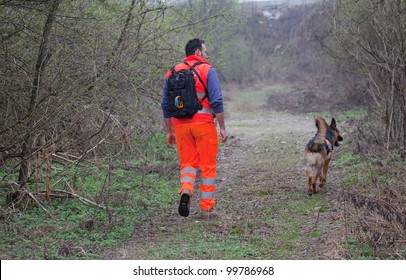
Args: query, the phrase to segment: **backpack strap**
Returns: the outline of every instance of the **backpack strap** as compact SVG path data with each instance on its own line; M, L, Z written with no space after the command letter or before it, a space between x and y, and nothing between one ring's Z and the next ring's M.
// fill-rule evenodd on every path
M208 90L205 84L204 84L202 79L198 73L195 69L195 66L197 66L201 64L204 64L204 62L198 61L199 62L195 62L191 67L187 62L183 62L190 67L190 71L191 69L196 75L203 86L205 91L205 94L203 98L202 99L202 103L207 97L208 99Z

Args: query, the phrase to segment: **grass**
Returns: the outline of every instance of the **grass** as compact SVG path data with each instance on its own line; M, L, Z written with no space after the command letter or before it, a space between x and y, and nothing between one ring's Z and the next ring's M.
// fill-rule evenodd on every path
M137 157L111 161L111 170L107 164L91 164L72 166L62 173L67 183L63 179L57 183L55 177L52 189L74 190L77 195L97 203L107 208L95 207L76 198L54 198L50 204L42 201L48 213L33 202L27 203L25 208L0 220L0 255L1 259L101 259L103 250L114 247L132 236L135 226L143 222L153 213L163 208L171 206L177 197L177 189L178 179L176 175L178 170L160 172L160 165L175 166L177 154L173 151L158 151L156 145L165 137L157 136L156 141L144 141L150 145L148 153L152 154L152 148L159 155L154 157L149 156L149 162L142 162ZM5 197L9 190L2 189L0 199L5 208ZM64 167L54 163L53 167L59 172ZM46 187L42 184L38 184L39 191ZM163 141L160 148L166 148Z
M354 109L335 111L324 111L307 113L304 115L312 117L317 116L324 116L328 124L333 116L338 122L338 127L340 126L340 122L343 122L349 120L359 120L364 118L368 116L368 112L367 109L363 108L356 108L358 109Z
M228 231L215 233L214 228L220 225L202 222L192 225L186 224L179 228L179 231L187 234L174 234L166 235L158 242L162 245L155 245L148 250L151 259L244 259L259 258L264 255L264 250L259 250L259 247L252 244L261 244L262 249L270 246L269 241L265 241L255 236L245 234L245 229L242 229L238 226L234 226L228 229Z
M359 241L351 237L347 238L348 239L343 240L342 245L346 247L348 250L351 259L360 260L375 260L379 259L376 255L376 253L373 248L365 244L360 243Z
M262 113L260 109L264 107L267 102L269 96L275 94L282 92L290 93L294 90L289 86L285 85L275 85L273 86L268 86L246 90L233 90L229 92L225 92L224 95L225 98L230 98L232 101L225 101L225 107L227 112L233 112L235 111L244 112L244 117L251 117Z
M405 204L404 180L405 182L404 163L399 154L393 151L387 151L370 143L368 150L359 155L356 140L369 145L366 139L350 140L340 148L340 156L336 158L336 164L342 172L340 183L348 193L342 197L349 203L345 214L347 226L349 230L346 235L348 236L342 243L348 259L405 259L405 245L403 232L401 231L402 225L387 213L381 205L388 205L400 208L396 215L403 215L401 205ZM354 194L360 197L366 202L354 200ZM379 235L379 241L376 241L375 237ZM374 209L373 205L377 205Z
M342 184L347 186L362 185L370 185L371 180L375 180L378 183L384 185L390 185L391 181L391 173L388 169L388 165L389 166L397 167L392 170L396 173L397 168L401 168L399 165L400 161L394 160L392 156L388 155L379 159L375 159L371 157L363 158L358 154L351 151L346 151L348 152L343 152L337 160L337 166L341 168L345 171L347 175L342 179Z
M320 232L317 231L315 226L316 216L327 211L329 207L327 203L322 195L316 195L310 200L306 195L298 194L293 194L290 192L285 192L292 198L288 201L275 201L273 205L266 210L267 216L271 220L273 227L279 229L278 231L274 232L272 238L274 242L278 258L284 259L288 259L292 258L291 253L295 251L299 251L307 245L312 239L321 236Z
M345 111L339 112L337 112L337 119L339 119L341 121L351 120L355 120L362 119L368 116L368 111L364 108L361 108L357 109L353 109Z

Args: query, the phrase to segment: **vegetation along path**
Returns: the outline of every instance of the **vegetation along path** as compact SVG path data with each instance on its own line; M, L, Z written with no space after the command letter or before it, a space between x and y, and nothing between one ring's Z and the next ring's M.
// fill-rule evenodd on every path
M159 212L155 217L135 227L133 236L120 247L106 253L104 258L111 259L334 259L341 258L339 244L342 237L342 224L339 212L337 175L339 171L334 169L334 159L330 171L328 185L313 197L308 197L305 175L302 165L302 156L305 143L316 131L312 116L296 115L271 111L264 106L268 97L276 87L249 92L225 91L227 122L230 139L226 144L221 144L218 162L218 178L216 194L216 209L220 216L211 220L201 220L198 214L198 187L192 200L191 215L184 219L177 214L177 200L172 207Z

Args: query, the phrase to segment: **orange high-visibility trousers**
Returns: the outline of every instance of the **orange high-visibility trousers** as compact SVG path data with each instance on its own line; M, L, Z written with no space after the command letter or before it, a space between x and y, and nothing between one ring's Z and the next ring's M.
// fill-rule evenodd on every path
M193 194L197 171L200 166L201 171L200 200L200 208L204 210L210 210L214 205L214 193L216 185L216 163L218 151L218 141L217 130L214 123L198 122L177 124L174 128L180 162L180 178L181 182L180 193L185 189L188 189L192 195Z

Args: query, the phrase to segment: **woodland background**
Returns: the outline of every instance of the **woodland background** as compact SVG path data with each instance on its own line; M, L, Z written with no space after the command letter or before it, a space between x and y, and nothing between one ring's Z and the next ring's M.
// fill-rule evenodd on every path
M51 220L66 219L65 211L79 215L85 211L82 206L72 210L69 200L80 200L90 211L78 221L82 229L97 228L101 233L101 239L114 244L129 233L113 231L120 223L115 206L129 206L135 194L137 207L131 215L143 216L151 209L146 186L154 183L158 190L166 177L175 177L177 168L174 154L166 150L160 105L161 92L165 71L182 59L186 40L198 37L206 41L210 59L219 74L224 90L244 89L278 83L289 83L306 90L291 93L289 101L278 95L269 98L269 108L299 113L314 112L320 106L325 110L363 110L368 113L354 121L357 128L352 151L363 160L371 160L378 168L387 155L401 167L390 171L400 175L404 170L406 151L406 0L357 1L328 0L306 5L292 5L287 3L222 1L211 0L189 1L134 0L128 1L1 0L0 87L0 195L3 245L19 244L9 256L2 252L2 258L56 258L71 257L98 258L97 249L87 249L87 255L73 254L71 245L40 241L36 253L26 253L29 246L24 235L27 223L34 223L41 228ZM373 255L379 258L397 257L404 258L406 219L404 182L383 182L371 175L368 180L360 184L364 187L346 194L358 213L352 220L365 235L354 234L357 244L375 247L382 243L386 253ZM135 175L124 189L114 189L113 180L126 180L126 174L117 174L118 170L130 171ZM384 222L390 224L384 235L377 232ZM131 185L135 180L140 188L134 191ZM314 89L325 90L326 94L315 94ZM121 223L131 224L132 218Z

